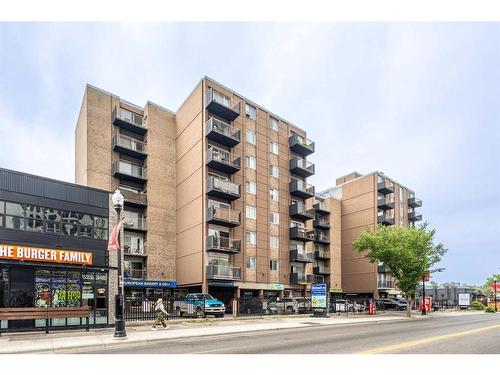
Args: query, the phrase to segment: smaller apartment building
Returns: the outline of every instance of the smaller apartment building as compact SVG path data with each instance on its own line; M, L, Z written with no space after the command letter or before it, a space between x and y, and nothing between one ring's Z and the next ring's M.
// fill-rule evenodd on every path
M371 263L366 257L353 249L352 243L366 227L375 230L378 224L387 225L414 226L417 221L422 221L422 216L416 209L422 206L422 201L416 197L415 192L380 172L374 172L364 175L354 172L336 180L336 186L323 192L323 196L335 198L341 201L341 259L342 285L344 293L361 298L381 298L397 294L394 279L387 275L382 264Z

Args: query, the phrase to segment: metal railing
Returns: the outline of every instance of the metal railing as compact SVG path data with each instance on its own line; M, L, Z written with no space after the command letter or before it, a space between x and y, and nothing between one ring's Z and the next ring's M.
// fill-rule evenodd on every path
M305 204L301 202L297 202L289 205L289 214L292 215L300 214L301 215L308 216L312 218L314 217L314 210L311 209L307 210Z
M241 279L241 267L236 267L216 265L206 265L206 275L207 279L222 279L237 280Z
M147 195L145 192L139 191L135 192L124 189L123 188L119 186L118 188L124 197L125 201L137 204L143 205L147 205Z
M293 135L289 137L289 146L292 147L296 145L300 145L311 150L312 151L314 151L315 147L315 143L312 141L301 136L297 134L293 134Z
M313 222L314 227L315 226L326 227L330 227L330 221L320 217L316 217Z
M115 134L112 139L112 142L113 146L117 145L126 148L130 150L135 151L142 153L146 153L146 145L145 143L128 136L121 134Z
M309 171L310 173L314 173L315 172L315 168L314 164L309 162L304 159L303 159L295 157L289 160L289 167L291 170L297 168L303 169Z
M239 252L241 249L241 240L236 240L226 237L222 237L213 235L207 236L207 250L217 250L235 252Z
M223 94L217 91L212 88L207 89L206 98L206 103L209 103L213 101L235 112L240 113L240 107L239 103L236 103L232 108L231 103L231 99Z
M329 210L324 202L318 202L313 205L313 208L320 211L329 212Z
M126 255L138 255L143 256L147 254L146 250L147 248L146 243L142 243L141 245L137 246L133 246L130 244L124 243L123 248L125 256Z
M318 274L330 274L330 268L325 266L316 266L314 267L313 268L313 273Z
M234 184L233 182L217 177L213 176L209 176L207 182L207 191L210 191L211 189L215 189L222 192L238 196L240 196L240 185Z
M124 278L143 279L147 279L147 270L145 269L131 269L125 268L124 271Z
M228 209L217 207L211 206L213 207L208 207L207 212L207 221L214 220L218 220L230 223L235 223L240 224L240 212Z
M297 247L292 244L290 250L290 255L289 253L290 261L311 262L313 261L313 254L311 253L307 253L303 250L299 250Z
M235 168L241 168L241 158L225 150L218 148L212 145L207 151L207 162L214 161L231 166Z
M130 111L123 108L118 107L114 107L112 114L114 119L116 118L129 123L137 126L144 127L143 118L143 117Z
M314 238L314 232L308 229L300 227L295 226L290 228L290 238L296 238L309 240L313 240Z
M331 255L329 251L321 250L315 250L314 253L314 257L317 259L330 259L331 257Z
M146 179L146 167L136 164L128 162L121 160L117 160L113 162L113 174L116 173L126 174L127 175L142 179Z
M216 132L225 136L233 139L239 142L240 140L240 130L231 125L212 117L210 117L206 123L206 134L208 134L212 131Z
M315 190L314 186L307 183L301 180L297 180L290 182L290 192L292 192L299 191L310 195L314 195L315 191Z
M127 211L125 211L124 216L124 225L126 230L128 228L133 229L146 230L146 220L145 216L141 215L135 216L128 215Z

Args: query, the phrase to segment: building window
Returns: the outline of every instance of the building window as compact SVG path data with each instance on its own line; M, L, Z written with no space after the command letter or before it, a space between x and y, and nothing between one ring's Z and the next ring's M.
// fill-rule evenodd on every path
M246 208L246 218L251 219L256 219L256 208L252 206L247 205Z
M279 201L279 190L275 189L270 189L270 199L274 201Z
M271 224L279 224L279 213L274 212L270 212L269 217L269 219Z
M270 235L269 240L269 244L270 248L277 249L279 248L279 238L278 236Z
M256 168L256 158L254 156L248 155L246 157L246 162L247 168L255 170Z
M246 132L246 141L251 144L254 145L256 144L256 133L251 130L247 129Z
M271 165L269 167L269 172L272 177L274 177L278 178L279 176L279 168L277 166Z
M273 153L274 154L278 155L278 143L271 141L269 144L269 152Z
M249 245L256 245L256 232L252 231L247 231L246 234L246 243Z
M256 182L252 181L247 181L246 184L246 191L247 193L255 195L256 193Z
M247 264L246 264L248 269L255 269L256 267L256 258L253 256L247 256Z
M274 119L276 118L270 117L270 119L269 124L271 129L275 131L278 131L278 120Z
M256 119L256 108L248 104L246 104L245 111L246 116L254 120Z
M270 270L277 271L279 270L279 261L277 260L272 260L271 258L270 263Z

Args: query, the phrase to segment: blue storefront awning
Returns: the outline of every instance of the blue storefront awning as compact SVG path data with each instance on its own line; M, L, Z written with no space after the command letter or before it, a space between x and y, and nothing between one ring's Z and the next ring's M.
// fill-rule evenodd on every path
M124 285L125 287L148 288L176 288L177 286L176 281L155 280L133 279L129 279L125 278L124 281Z

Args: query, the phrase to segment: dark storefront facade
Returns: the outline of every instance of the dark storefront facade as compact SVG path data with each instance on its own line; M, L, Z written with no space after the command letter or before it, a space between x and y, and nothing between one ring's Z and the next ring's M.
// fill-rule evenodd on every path
M109 324L109 272L107 252L109 205L109 192L62 182L0 168L0 307L75 307L90 306L89 322L91 326L104 326ZM43 329L47 323L44 319L15 321L0 321L0 329L9 331L22 330ZM62 318L49 321L50 327L76 327L86 324L85 319L77 318Z

